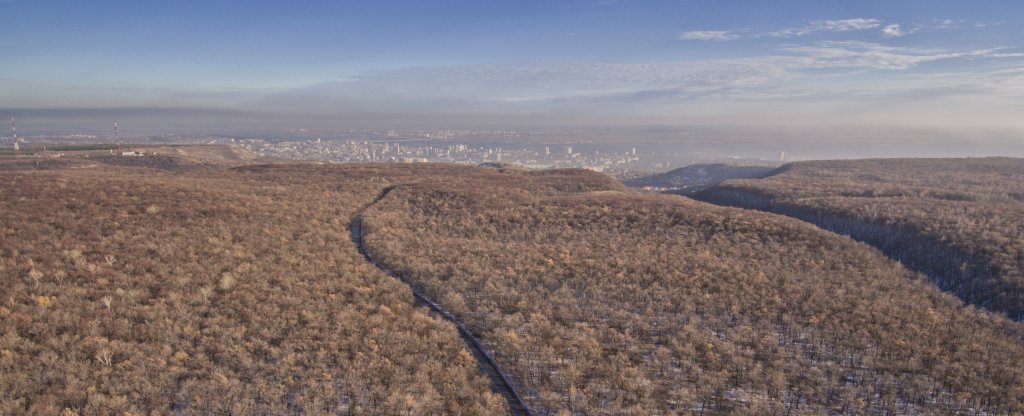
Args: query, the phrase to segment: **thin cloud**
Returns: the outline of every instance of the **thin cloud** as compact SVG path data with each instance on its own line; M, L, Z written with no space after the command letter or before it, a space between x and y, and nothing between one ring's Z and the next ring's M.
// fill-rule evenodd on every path
M679 34L678 38L682 40L713 41L724 41L733 40L739 38L739 35L732 31L688 31Z
M923 50L911 48L891 47L873 43L849 41L845 42L831 42L827 41L817 43L812 46L803 46L784 48L783 50L808 58L808 68L861 68L885 70L905 70L926 62L957 58L976 57L990 57L991 50L965 51L947 51Z
M973 27L980 28L993 27L1002 25L1006 23L1005 21L1000 21L998 22L975 22Z
M908 32L904 31L899 24L891 24L886 26L881 29L881 33L886 37L892 38L905 36Z
M960 28L965 21L961 19L960 20L946 19L940 20L936 18L933 22L933 28L942 29Z
M1006 22L976 22L972 23L962 19L957 20L949 19L934 19L930 25L918 25L899 23L890 23L874 18L854 18L835 20L818 20L804 26L785 28L773 31L757 33L752 33L747 30L699 30L682 32L677 36L679 40L698 41L728 41L740 39L752 39L769 37L780 38L790 38L803 37L820 33L835 33L870 30L876 29L884 38L896 38L915 33L923 29L945 29L984 28L998 26Z
M746 105L803 105L814 109L818 103L849 103L912 102L908 97L941 96L983 98L990 101L1019 102L1024 93L1024 69L969 77L976 69L955 70L941 79L928 78L935 72L910 70L917 66L936 61L1006 59L1024 62L1024 50L1000 48L967 50L953 50L895 47L870 42L824 41L768 51L766 55L742 58L632 63L575 61L547 62L520 62L423 67L369 71L340 80L286 90L258 91L183 91L177 94L159 91L132 91L142 105L147 101L185 106L240 109L283 114L425 114L429 112L449 114L594 114L603 112L630 114L678 114L682 109L729 108ZM0 83L0 91L11 94L8 83ZM861 76L884 71L884 76ZM25 88L25 94L36 93L34 88Z
M928 27L931 29L956 29L975 28L980 29L999 26L1005 24L1005 21L987 22L975 21L977 22L972 22L962 19L933 19L931 23Z
M855 85L872 86L856 82L858 75L874 70L900 72L886 77L896 79L914 76L910 69L929 62L958 59L991 59L1024 58L1024 52L1004 49L967 50L943 50L885 46L876 43L825 41L806 46L785 47L768 56L744 58L646 63L552 62L481 64L371 71L345 81L319 84L265 97L255 107L288 109L317 108L345 108L400 112L426 108L442 111L554 111L560 108L585 108L589 105L666 105L708 101L720 103L754 100L781 100L791 97L841 96ZM845 78L849 83L832 84ZM899 88L895 82L894 95Z
M872 18L854 18L856 19L833 20L821 20L813 22L809 25L797 28L788 28L773 32L767 33L768 36L786 38L804 36L819 32L842 32L860 30L874 29L879 27L883 24L881 20Z
M891 24L882 28L883 21L879 19L869 18L856 18L852 19L832 20L819 20L802 27L786 28L775 31L760 33L742 33L746 30L699 30L682 32L678 35L678 39L692 41L727 41L745 38L760 38L765 37L788 38L807 36L812 34L822 32L831 33L874 29L881 28L883 34L889 37L898 37L912 32L903 28L898 24Z
M1019 58L1024 57L1024 52L992 52L984 55L979 55L980 57L991 58Z

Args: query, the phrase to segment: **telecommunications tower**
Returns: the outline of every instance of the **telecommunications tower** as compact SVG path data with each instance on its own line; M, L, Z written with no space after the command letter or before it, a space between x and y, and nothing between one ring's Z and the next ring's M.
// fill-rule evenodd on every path
M13 144L13 148L17 153L20 149L19 142L17 137L15 121L14 117L12 115L11 120L12 138Z
M115 146L117 150L120 150L119 134L118 125L116 119L115 119L113 123L114 133L114 138Z

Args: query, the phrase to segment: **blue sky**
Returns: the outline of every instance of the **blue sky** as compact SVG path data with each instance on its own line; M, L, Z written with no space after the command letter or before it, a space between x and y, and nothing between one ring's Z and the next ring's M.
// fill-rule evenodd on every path
M356 2L86 1L0 0L0 107L24 114L55 109L92 111L136 108L261 114L300 118L386 120L515 120L520 123L729 124L844 125L879 125L1024 129L1024 1L611 1L360 1Z

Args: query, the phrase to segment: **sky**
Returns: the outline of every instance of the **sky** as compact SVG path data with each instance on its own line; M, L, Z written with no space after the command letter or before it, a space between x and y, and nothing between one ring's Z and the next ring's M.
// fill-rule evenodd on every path
M380 127L423 124L460 126L513 125L688 125L821 131L885 126L956 131L1024 132L1024 1L686 1L597 0L583 1L488 1L102 1L0 0L0 111L24 118L77 120L85 124L113 117L145 119L228 130L247 123Z

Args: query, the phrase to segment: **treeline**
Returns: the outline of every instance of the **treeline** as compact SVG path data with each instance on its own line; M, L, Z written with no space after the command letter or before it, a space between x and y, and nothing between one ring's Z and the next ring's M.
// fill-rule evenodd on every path
M397 187L364 213L367 246L373 257L407 278L456 315L482 339L537 414L735 414L768 415L821 414L1016 414L1024 412L1024 332L1019 323L967 306L872 249L792 219L698 203L678 197L633 194L593 173L574 172L576 187L562 185L566 172L553 173L553 185L543 173L477 171L442 182L431 181Z
M508 412L503 399L493 393L453 326L414 306L409 288L366 263L348 238L348 218L395 179L420 177L423 168L356 166L341 167L310 164L257 166L232 170L207 167L192 174L172 174L151 169L104 167L34 170L29 163L25 170L6 170L0 185L0 410L0 414L107 414L250 415L254 414L351 415L494 415Z
M696 197L710 202L770 211L796 217L871 244L915 270L925 273L941 288L952 292L969 303L997 312L1001 312L1018 321L1024 319L1024 159L986 158L982 159L904 159L804 162L788 165L776 175L761 180L729 181Z
M624 181L627 186L639 188L650 187L670 190L673 194L690 195L708 188L728 179L752 179L764 177L776 168L772 166L748 166L724 164L694 164L666 172L632 179Z

